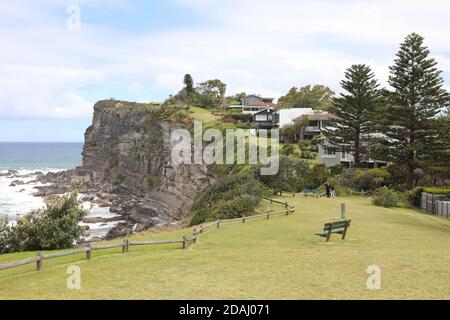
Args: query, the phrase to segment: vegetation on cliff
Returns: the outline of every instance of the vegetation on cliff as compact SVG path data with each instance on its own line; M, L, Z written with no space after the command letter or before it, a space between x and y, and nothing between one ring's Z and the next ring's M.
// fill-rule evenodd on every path
M252 215L259 204L263 194L268 192L264 186L257 178L255 167L248 166L240 169L236 167L228 175L209 186L196 200L192 208L193 216L189 225L196 225L208 221L212 221L220 219L229 219Z

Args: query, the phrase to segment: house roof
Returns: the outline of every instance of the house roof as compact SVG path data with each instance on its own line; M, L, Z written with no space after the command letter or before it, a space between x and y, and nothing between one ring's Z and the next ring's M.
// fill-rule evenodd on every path
M270 113L272 113L275 111L271 108L265 108L267 109L263 109L255 113L254 115L262 113L266 111Z
M307 117L309 121L325 121L332 120L337 118L336 115L329 113L318 113L314 114L311 114L303 115L293 120L296 121L301 121L306 117Z
M248 95L244 98L248 98L253 97L264 100L268 100L272 101L276 98L262 97L261 96L254 94L250 94L252 95Z
M255 102L257 103L252 103L251 105L247 105L244 107L274 107L277 105L273 103L261 102Z

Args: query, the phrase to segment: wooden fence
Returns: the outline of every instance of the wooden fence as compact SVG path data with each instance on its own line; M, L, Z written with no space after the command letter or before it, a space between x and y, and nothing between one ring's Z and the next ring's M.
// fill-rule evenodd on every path
M0 270L10 269L30 264L36 263L36 268L39 272L42 269L44 260L80 254L86 254L86 260L91 260L93 251L105 250L115 248L122 248L122 253L129 252L129 248L132 246L155 245L168 244L182 244L184 250L191 244L189 243L195 243L198 237L194 236L192 237L183 237L183 239L177 240L164 240L142 241L131 241L126 239L121 243L108 244L99 246L89 246L73 250L44 254L40 252L34 257L29 258L4 264L0 264Z
M219 228L221 224L226 223L241 221L244 223L248 220L264 217L268 219L272 216L284 214L288 215L296 210L287 203L285 203L269 198L264 198L265 200L285 206L284 210L277 212L254 215L235 219L220 220L203 225L197 228L193 229L193 236L189 237L184 237L178 240L159 240L137 241L132 241L127 238L121 243L115 243L96 246L89 245L85 247L71 250L46 254L39 252L36 256L25 259L19 261L15 261L3 264L0 264L0 271L3 270L10 269L31 264L36 264L36 271L42 271L44 260L80 254L86 254L86 260L91 260L93 251L106 250L116 248L121 248L123 253L129 252L131 246L161 245L170 244L182 244L182 249L187 249L190 244L196 243L198 238L197 235L202 233L214 227Z

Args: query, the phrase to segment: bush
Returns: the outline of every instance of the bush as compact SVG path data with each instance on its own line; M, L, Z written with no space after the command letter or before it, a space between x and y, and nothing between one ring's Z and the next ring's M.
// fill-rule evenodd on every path
M311 141L307 140L302 140L298 142L299 148L302 150L307 150L309 149L311 145Z
M390 175L386 168L379 168L375 169L347 169L343 171L340 175L336 177L337 184L342 186L360 191L362 190L367 191L373 191L381 187L389 186L388 182Z
M282 155L289 156L294 154L295 150L293 145L287 144L289 145L284 145L282 148L281 153Z
M235 114L230 114L230 118L231 116L234 120L242 122L252 122L253 120L253 116L250 114L237 113Z
M196 200L193 206L193 216L189 225L195 225L200 224L206 221L212 221L220 219L227 219L239 216L252 214L258 205L262 197L266 192L262 183L257 180L254 169L246 167L239 171L230 173L230 175L209 186Z
M337 165L329 167L330 174L334 176L334 175L338 175L343 173L344 169L345 168L341 165Z
M399 199L399 194L396 192L390 189L384 188L380 188L375 191L372 202L374 205L388 208L395 207L398 205Z
M72 247L84 234L83 228L79 225L86 212L80 208L80 203L77 198L78 194L73 192L69 195L58 197L53 197L46 200L46 207L42 210L34 212L20 219L16 225L11 227L3 223L0 227L0 253L9 253L26 251L49 250L58 250Z
M253 215L261 199L259 196L253 195L245 195L226 201L221 201L215 208L212 213L214 220L230 219Z

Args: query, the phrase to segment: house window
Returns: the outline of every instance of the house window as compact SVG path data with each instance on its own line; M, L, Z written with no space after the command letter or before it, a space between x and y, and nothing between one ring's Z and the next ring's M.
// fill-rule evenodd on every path
M336 154L336 150L334 149L325 149L324 154L330 156L335 156Z

